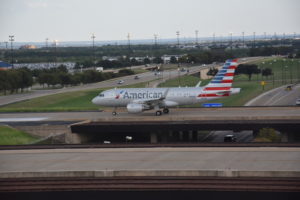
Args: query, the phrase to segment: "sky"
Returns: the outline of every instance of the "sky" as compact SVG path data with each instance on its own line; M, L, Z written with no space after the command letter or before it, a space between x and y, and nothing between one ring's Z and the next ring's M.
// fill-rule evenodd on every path
M176 38L176 31L180 31L180 37L195 37L195 30L198 30L198 37L210 37L215 33L216 37L221 36L228 36L230 32L234 35L240 35L244 31L246 35L252 35L255 31L257 35L261 35L265 32L268 34L287 34L300 33L300 0L0 0L0 42L8 41L8 35L14 35L17 42L43 42L47 37L50 41L54 40L65 41L86 41L91 40L91 36L94 32L97 41L114 40L126 40L129 32L131 39L152 39L154 34L158 34L158 38Z

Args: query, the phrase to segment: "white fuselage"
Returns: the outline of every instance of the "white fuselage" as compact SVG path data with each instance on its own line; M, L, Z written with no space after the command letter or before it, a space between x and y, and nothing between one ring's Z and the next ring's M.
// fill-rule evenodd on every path
M163 98L162 102L160 107L172 107L180 105L187 105L199 103L199 102L218 98L220 97L199 97L200 94L203 94L202 87L187 87L181 88L177 88L135 88L113 89L107 90L101 93L92 100L93 103L97 105L112 107L126 107L129 103L141 101L155 100L156 99Z

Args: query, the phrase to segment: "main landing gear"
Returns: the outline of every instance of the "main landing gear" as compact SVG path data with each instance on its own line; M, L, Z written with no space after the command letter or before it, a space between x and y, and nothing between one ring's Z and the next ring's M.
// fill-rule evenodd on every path
M158 110L155 112L156 116L160 116L163 114L161 113L168 114L169 113L169 109L168 108L164 108L163 111Z
M117 115L117 111L116 113L117 107L114 107L113 112L112 110L112 115L115 116Z

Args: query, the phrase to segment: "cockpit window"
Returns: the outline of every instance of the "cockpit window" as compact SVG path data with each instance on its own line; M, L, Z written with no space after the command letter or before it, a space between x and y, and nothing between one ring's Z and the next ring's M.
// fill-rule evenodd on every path
M97 96L101 97L104 97L104 94L101 93Z

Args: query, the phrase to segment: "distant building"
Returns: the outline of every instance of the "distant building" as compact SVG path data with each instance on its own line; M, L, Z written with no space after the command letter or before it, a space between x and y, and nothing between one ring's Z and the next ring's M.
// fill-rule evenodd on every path
M34 45L24 45L20 46L20 49L36 49L36 46Z
M5 70L13 68L12 67L12 65L8 63L1 61L0 62L0 70Z

